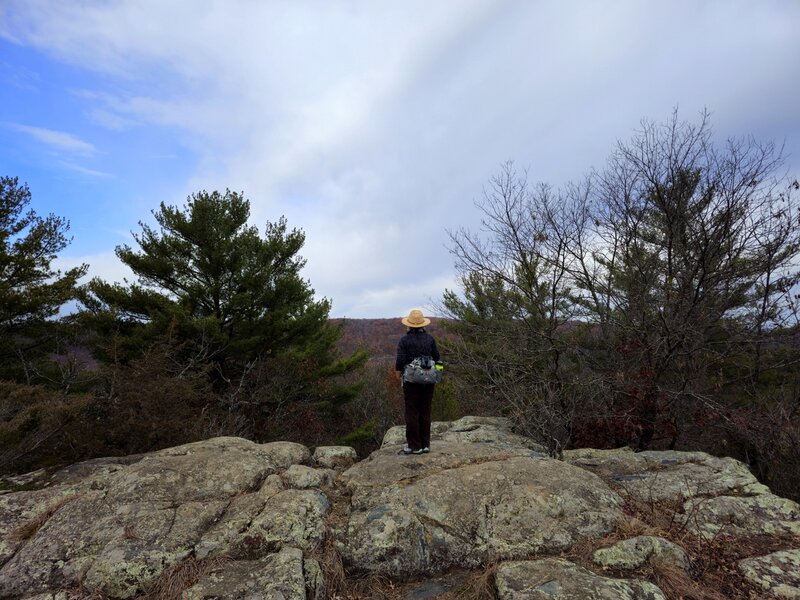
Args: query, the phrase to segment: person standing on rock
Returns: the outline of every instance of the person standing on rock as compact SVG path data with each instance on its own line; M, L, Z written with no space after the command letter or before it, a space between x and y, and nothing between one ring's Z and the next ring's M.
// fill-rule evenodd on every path
M406 381L405 370L417 358L428 357L437 363L441 360L435 339L423 329L432 322L420 310L414 309L400 322L409 329L398 343L396 361L396 370L400 372L404 396L406 433L406 445L399 453L404 454L421 454L430 452L431 409L434 387L434 383L413 383Z

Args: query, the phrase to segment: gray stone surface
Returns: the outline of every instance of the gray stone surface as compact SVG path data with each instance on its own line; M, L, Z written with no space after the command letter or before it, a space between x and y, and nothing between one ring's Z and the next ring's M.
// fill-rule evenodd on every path
M800 507L797 503L770 493L764 493L752 496L721 496L710 498L696 498L688 500L684 503L682 517L690 531L710 539L722 533L728 535L741 536L787 534L800 535Z
M47 476L47 471L44 469L39 469L34 471L14 476L10 475L7 475L0 477L0 483L13 487L24 486L30 486L43 481Z
M105 457L88 460L73 464L58 471L52 475L49 481L51 485L56 485L86 483L85 480L98 479L122 469L137 462L146 456L145 454L139 454L117 457Z
M738 564L738 568L747 578L767 592L778 598L788 598L795 599L800 598L800 549L796 549L773 553L768 555L741 560Z
M15 492L0 496L0 565L9 560L18 550L25 540L19 537L23 535L27 536L23 529L35 522L47 520L46 516L51 515L77 496L79 492L78 488L71 486L60 486L25 492Z
M467 416L452 422L433 422L431 428L431 446L434 447L438 441L469 443L483 443L496 448L515 449L527 449L546 454L546 449L529 438L513 433L509 419L500 417L481 417ZM384 437L382 447L401 445L405 443L405 426L395 426L387 431Z
M506 562L499 566L496 578L497 589L500 600L666 600L664 594L654 584L644 581L632 579L616 579L601 576L563 559L548 558L543 560Z
M239 546L249 533L255 544L276 549L286 542L304 546L321 536L322 517L329 504L318 492L298 490L278 490L278 481L269 477L297 463L311 460L308 449L298 444L283 442L260 445L238 438L217 438L148 454L130 465L100 465L101 469L87 469L74 485L62 485L33 492L7 495L0 499L6 507L0 522L13 529L48 509L60 494L73 494L74 499L61 505L24 543L15 543L13 537L3 536L6 560L0 569L0 595L28 595L81 585L120 598L133 596L162 571L184 560L196 549L211 555ZM236 534L220 535L215 526L221 522L249 524Z
M42 483L43 488L0 495L0 596L42 600L68 600L66 590L77 588L121 598L137 596L168 569L192 558L220 563L184 597L291 598L324 599L326 585L316 556L321 543L333 538L347 566L383 576L403 575L408 592L422 598L457 589L469 571L496 560L502 560L497 581L503 598L612 598L652 600L663 598L654 586L640 581L604 578L568 562L543 557L569 550L574 544L635 528L616 526L631 519L622 502L674 512L674 524L686 532L707 536L738 535L740 548L750 535L780 536L791 547L790 534L800 535L800 512L796 503L773 495L737 461L699 453L578 450L564 452L565 461L548 458L534 443L511 432L507 418L468 417L435 425L431 454L398 456L405 428L391 429L381 449L342 472L319 467L327 461L338 469L352 459L352 448L319 447L313 459L307 447L289 442L258 444L236 438L217 438L144 455L88 461L62 470ZM594 553L600 569L636 569L650 560L668 560L687 570L689 562L682 550L665 540L641 536L624 540ZM740 561L739 571L774 597L797 598L798 548Z
M624 517L620 509L621 499L596 476L557 460L531 456L529 449L503 450L485 444L442 441L430 455L399 457L390 445L340 475L352 492L350 517L342 550L346 560L365 569L396 575L437 572L454 566L474 567L490 559L562 551L583 536L601 536L610 531Z
M303 555L299 549L287 547L262 559L250 561L232 561L220 566L183 593L182 600L205 600L212 599L239 600L306 600L306 582ZM315 589L312 596L316 595Z
M228 509L214 522L195 545L194 549L196 558L201 559L224 555L232 552L241 545L244 536L242 532L247 532L255 519L266 507L270 499L286 489L279 475L273 474L268 476L259 489L252 493L239 495L231 499Z
M636 536L619 542L609 547L599 549L593 553L593 561L600 566L607 568L624 569L636 569L646 564L652 559L672 564L686 570L690 569L690 561L684 549L663 538L652 536Z
M289 487L300 489L331 487L336 479L336 472L332 469L317 469L303 465L291 465L284 473L283 477Z
M666 510L674 510L676 522L684 523L691 532L710 538L721 532L737 536L787 533L800 535L800 507L797 503L774 495L754 477L743 463L727 457L716 457L700 452L654 451L636 453L628 448L611 450L584 449L564 451L564 459L569 463L597 474L623 496L628 496L642 503L660 505Z
M564 461L595 473L622 490L622 492L644 502L680 501L699 496L716 496L724 494L745 495L768 493L768 488L757 481L744 464L731 458L719 458L700 452L653 451L635 453L627 447L613 450L597 450L589 449L564 451Z
M347 468L356 462L358 458L354 448L347 446L320 446L315 449L313 456L314 463L319 466L324 468L335 469Z

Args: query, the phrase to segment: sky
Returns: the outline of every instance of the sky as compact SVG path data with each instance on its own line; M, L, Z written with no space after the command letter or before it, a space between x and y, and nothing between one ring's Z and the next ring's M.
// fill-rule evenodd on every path
M446 288L458 290L448 231L479 228L480 214L475 205L489 179L510 159L533 180L560 186L602 166L618 140L629 140L643 120L665 121L676 107L681 117L693 121L707 108L717 138L748 136L785 145L787 171L800 174L800 0L385 0L263 0L0 0L0 175L15 176L30 186L34 211L68 218L73 241L57 259L61 269L88 262L90 275L116 281L134 277L114 255L115 246L130 244L161 202L181 207L192 192L230 189L244 194L251 202L251 223L261 228L285 215L289 225L306 232L304 274L319 297L331 300L333 317L370 318L406 315L412 307L431 310Z

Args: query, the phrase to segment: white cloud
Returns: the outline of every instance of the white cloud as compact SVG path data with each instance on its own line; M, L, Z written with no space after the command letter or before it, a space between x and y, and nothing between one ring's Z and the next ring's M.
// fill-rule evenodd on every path
M93 122L107 129L122 132L130 129L137 124L134 120L122 116L116 112L102 108L91 108L88 112L88 118Z
M87 168L70 162L66 162L62 161L60 164L65 168L82 174L97 178L111 178L115 176L110 173L98 170Z
M59 256L53 263L54 268L64 271L85 264L90 265L87 274L79 283L86 283L91 279L97 277L109 282L117 282L121 283L126 279L131 282L136 280L135 274L123 263L119 259L113 251L81 256Z
M800 121L795 107L800 91L800 39L793 27L800 21L800 2L751 3L745 0L659 1L511 2L480 0L376 2L196 2L192 0L59 3L55 0L7 0L0 8L0 36L34 47L57 60L97 73L94 86L72 92L84 105L88 120L120 135L146 127L177 139L197 157L196 167L167 202L177 204L197 189L243 189L252 202L253 221L259 225L283 215L308 233L306 274L319 293L334 299L334 313L359 316L401 313L442 291L431 291L453 272L444 229L478 224L472 201L502 161L514 158L532 177L560 184L602 164L616 138L627 138L642 117L661 120L678 104L687 119L706 106L712 110L715 128L723 135L787 136L790 152L800 153ZM49 141L77 153L96 151L89 142L64 134Z
M45 128L12 123L7 126L30 136L54 150L85 156L90 156L96 152L94 145L81 139L76 136L69 133Z
M448 275L426 277L418 275L415 281L402 284L388 284L378 287L369 287L356 291L352 288L341 290L339 296L335 297L333 311L339 316L354 318L376 318L407 315L413 308L422 309L427 315L436 315L435 306L445 288L454 289L455 279Z

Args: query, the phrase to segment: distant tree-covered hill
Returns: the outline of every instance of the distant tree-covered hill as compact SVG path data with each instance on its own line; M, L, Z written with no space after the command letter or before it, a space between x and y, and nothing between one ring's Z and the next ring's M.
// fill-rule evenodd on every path
M407 329L400 321L401 317L370 319L332 319L333 324L343 324L343 333L338 343L339 350L346 355L358 349L363 349L369 352L371 361L385 361L394 360L398 341ZM445 338L449 335L442 326L442 319L434 319L426 329L438 340Z

